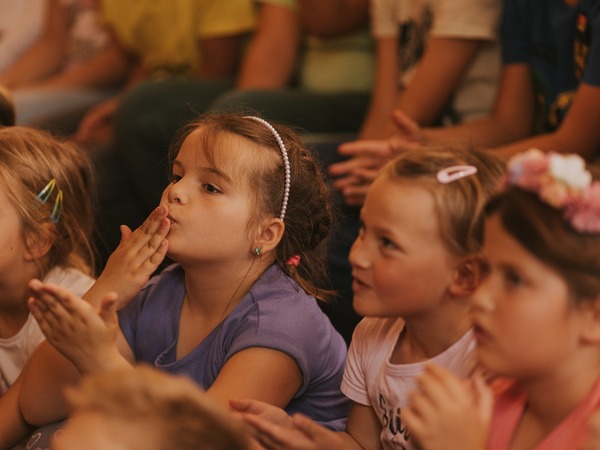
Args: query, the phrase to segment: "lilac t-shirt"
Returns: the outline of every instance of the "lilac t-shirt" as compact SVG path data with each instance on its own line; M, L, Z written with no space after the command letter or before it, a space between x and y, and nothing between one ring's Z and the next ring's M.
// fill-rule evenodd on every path
M266 347L284 352L295 360L302 373L303 384L285 410L289 413L300 412L333 429L344 430L349 404L340 389L346 354L346 344L319 307L314 297L308 295L276 265L272 266L261 276L234 310L195 349L176 361L176 348L179 329L179 320L185 292L183 269L178 265L173 265L151 280L131 303L119 313L120 326L138 362L145 362L169 373L187 375L205 389L210 387L228 359L237 352L250 347Z

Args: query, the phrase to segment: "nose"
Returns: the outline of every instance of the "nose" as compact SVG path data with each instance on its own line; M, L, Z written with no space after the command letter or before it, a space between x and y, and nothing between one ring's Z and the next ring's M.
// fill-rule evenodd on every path
M170 183L164 191L163 194L163 199L166 199L171 204L182 204L186 202L187 197L184 184L181 180L176 183Z
M474 311L484 311L488 312L494 309L495 304L494 295L496 281L492 275L490 274L485 276L472 296L472 307Z
M356 239L351 247L349 255L349 261L352 267L355 268L366 269L369 265L369 261L367 257L366 246L367 244L365 240L363 235L359 235Z

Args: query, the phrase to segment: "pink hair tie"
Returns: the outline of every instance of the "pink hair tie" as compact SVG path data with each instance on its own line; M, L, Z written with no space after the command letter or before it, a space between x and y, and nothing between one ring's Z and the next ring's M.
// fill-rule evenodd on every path
M291 257L286 261L286 265L291 265L295 267L298 267L301 258L299 255L295 255Z

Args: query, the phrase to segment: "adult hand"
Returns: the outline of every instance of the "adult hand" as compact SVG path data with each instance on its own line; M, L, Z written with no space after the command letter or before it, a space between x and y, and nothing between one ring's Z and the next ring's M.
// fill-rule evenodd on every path
M333 164L329 167L329 173L335 180L333 186L341 192L347 205L360 206L364 201L368 188L382 167L395 156L403 151L420 145L425 141L425 137L417 123L412 120L400 110L395 110L391 116L397 128L397 133L387 139L375 140L360 140L342 144L338 149L339 153L349 159L339 163Z
M120 97L113 97L91 108L86 114L81 121L74 137L75 142L84 146L104 144L112 138L112 122L120 103Z

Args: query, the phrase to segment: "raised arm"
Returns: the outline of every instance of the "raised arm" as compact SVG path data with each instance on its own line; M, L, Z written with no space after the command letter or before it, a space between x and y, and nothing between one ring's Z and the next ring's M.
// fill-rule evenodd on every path
M259 14L259 23L245 56L236 85L238 89L282 88L288 84L294 72L297 56L300 36L299 23L296 12L288 8L267 4L261 4Z

